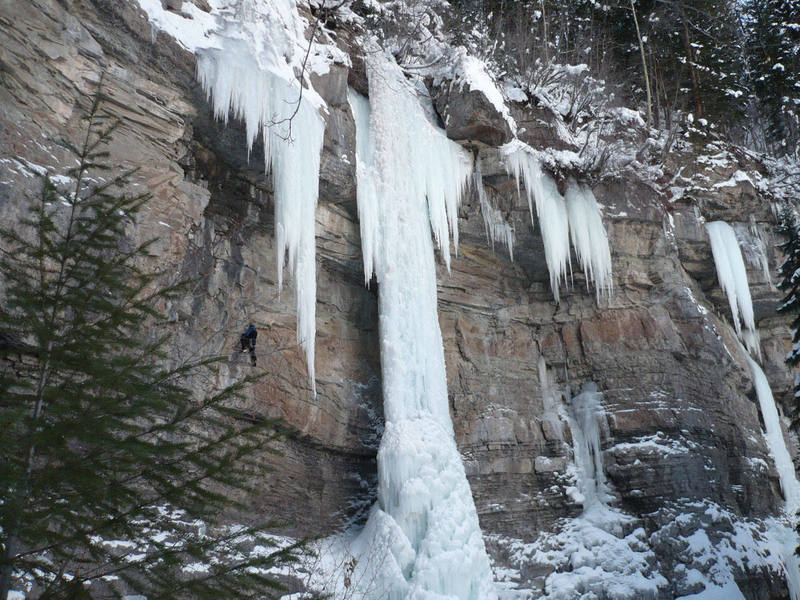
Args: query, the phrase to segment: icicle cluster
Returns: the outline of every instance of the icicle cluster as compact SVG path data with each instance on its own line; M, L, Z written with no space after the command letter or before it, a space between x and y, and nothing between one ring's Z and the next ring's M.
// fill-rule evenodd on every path
M610 251L598 204L590 188L586 185L580 185L573 179L569 179L566 191L566 201L572 244L586 278L587 288L590 280L594 283L598 302L603 293L610 296L612 291L612 265Z
M741 251L734 230L728 223L720 221L706 223L719 282L728 299L736 333L744 343L749 352L760 358L760 346L759 337L754 320L754 314L745 265L743 260Z
M358 200L366 279L375 271L379 286L380 340L386 425L378 455L378 501L356 546L366 557L358 565L375 564L374 556L382 556L372 573L366 565L353 580L373 582L372 589L359 590L359 597L395 600L426 598L472 600L496 599L490 568L470 490L455 441L448 406L443 346L438 321L435 263L431 232L449 262L449 228L456 243L456 209L470 177L471 161L467 153L429 123L417 97L393 59L376 52L366 56L370 102L351 91L350 98L357 129Z
M297 341L305 350L310 379L314 390L316 279L315 244L315 212L318 195L320 160L325 124L319 110L324 104L312 89L302 89L285 57L291 56L299 39L303 41L301 21L292 0L248 1L238 3L233 14L214 42L215 47L199 51L197 61L198 78L213 104L215 116L226 123L231 114L245 123L248 153L259 135L263 137L265 169L272 172L274 188L278 282L282 287L284 258L288 258L288 265L294 279L297 319Z
M595 285L598 301L603 293L610 294L612 290L612 273L611 256L606 232L603 225L599 207L590 188L572 181L568 186L566 199L560 194L553 178L543 170L539 161L528 146L517 139L502 147L506 167L515 177L519 194L520 182L524 183L532 223L534 204L539 221L552 292L558 302L560 285L567 282L568 268L571 272L570 253L570 238L589 284L590 279Z
M493 251L496 242L504 243L507 248L511 260L513 261L514 230L511 225L507 223L501 211L494 207L488 199L483 182L480 158L477 160L474 175L474 183L478 196L487 239Z

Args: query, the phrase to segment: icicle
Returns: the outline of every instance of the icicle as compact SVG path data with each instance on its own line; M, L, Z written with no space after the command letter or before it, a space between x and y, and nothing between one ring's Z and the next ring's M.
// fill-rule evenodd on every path
M706 223L719 282L728 298L735 330L737 334L743 341L749 352L755 355L760 359L760 345L758 332L755 325L753 308L746 271L740 248L733 228L727 223L720 221Z
M493 251L496 241L504 242L508 250L511 261L513 262L514 231L510 224L507 223L501 211L492 206L487 196L483 183L480 158L477 158L474 176L474 184L478 195L486 233L487 239Z
M315 394L315 317L316 297L315 220L321 152L325 125L318 109L323 103L311 89L302 90L283 57L292 47L292 36L302 35L294 2L280 2L262 6L244 2L237 7L238 28L253 35L249 38L240 40L235 32L220 40L221 49L214 48L198 52L197 65L198 78L212 103L215 116L226 124L230 114L244 121L248 154L259 133L263 136L265 169L272 172L275 204L275 231L279 288L283 282L283 264L286 256L294 280L297 318L297 341L304 348L312 387Z
M603 225L599 207L593 193L587 185L579 185L572 177L567 184L566 201L572 244L586 278L587 288L590 280L594 283L598 302L603 293L610 297L612 290L612 261L606 231Z
M360 229L365 282L368 285L375 271L376 249L379 233L378 199L376 195L375 182L377 178L377 174L373 172L374 166L374 145L370 132L370 105L367 99L350 88L348 92L349 101L356 125L356 153L357 201Z
M378 455L378 501L356 546L370 556L383 552L386 557L372 573L360 573L371 589L359 590L358 597L396 600L418 598L458 598L464 600L490 600L496 596L471 493L455 441L449 413L443 347L438 320L435 264L431 231L449 265L449 229L456 240L457 207L470 175L470 156L427 121L419 101L393 60L375 51L366 57L370 94L370 103L351 92L350 99L356 122L358 196L366 279L374 270L378 283L381 354L386 425Z
M518 192L521 179L524 183L531 217L533 224L533 205L535 204L545 251L545 258L550 276L551 289L556 300L559 301L559 287L562 282L566 283L569 260L569 228L566 204L551 176L543 172L539 161L530 151L529 146L517 141L513 141L502 147L506 166L513 174L517 182Z

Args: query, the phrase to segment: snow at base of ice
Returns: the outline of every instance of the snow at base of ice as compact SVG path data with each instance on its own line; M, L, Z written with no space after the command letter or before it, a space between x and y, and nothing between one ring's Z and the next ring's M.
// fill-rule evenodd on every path
M524 185L532 222L535 204L545 251L545 259L550 276L550 283L555 299L559 301L559 287L568 281L567 273L571 271L570 252L570 240L584 272L588 286L590 281L595 285L598 303L603 295L610 296L612 289L612 265L607 233L603 225L599 207L590 188L571 179L568 183L566 198L561 195L553 178L543 170L539 159L529 146L518 140L514 140L500 148L507 169L516 178L518 194L520 190L520 183Z
M370 101L349 92L356 125L357 197L361 222L365 277L368 281L374 271L378 284L382 376L386 425L378 454L378 499L361 534L351 547L360 564L372 564L372 572L359 572L356 580L370 582L369 589L358 589L357 598L432 600L436 599L487 600L497 597L470 489L455 441L448 406L443 346L438 320L433 235L449 265L449 235L457 245L457 208L471 175L471 156L429 122L418 97L391 56L375 51L366 55Z
M597 504L579 517L558 521L555 533L543 533L532 543L490 536L491 541L505 550L509 557L511 567L506 574L507 586L524 571L553 570L544 580L544 594L532 596L523 592L516 597L523 598L535 597L544 600L594 600L598 598L612 598L616 600L655 600L668 581L658 570L658 560L648 544L646 531L631 518L612 508ZM514 597L512 591L507 597Z
M719 282L728 299L735 330L737 334L744 343L749 352L760 359L761 354L759 337L754 320L754 313L747 275L740 247L734 230L728 223L720 221L706 223Z
M611 507L599 505L577 518L557 521L552 532L543 532L532 542L489 535L486 539L507 558L508 566L495 569L507 592L503 597L508 599L537 598L544 600L594 600L601 598L620 600L645 600L661 597L670 591L682 599L716 600L742 597L735 580L759 578L786 578L792 600L796 600L791 563L797 563L792 551L797 545L797 536L786 518L758 520L746 519L710 501L684 502L661 508L649 517L662 525L653 531L644 531L641 523ZM531 573L545 572L554 569L545 579L543 593L527 591L526 577ZM672 553L675 559L670 570L655 556L664 552ZM724 589L730 596L720 596Z
M659 589L667 585L667 580L653 568L657 558L647 546L647 537L643 528L631 526L633 519L612 508L597 503L578 518L570 520L551 542L554 544L533 559L554 562L566 560L567 571L552 573L546 580L545 591L547 600L574 600L580 598L613 598L617 600L644 600L657 598Z
M676 600L746 600L737 584L733 581L729 581L722 585L716 585L710 584L701 592L676 598Z
M611 497L603 466L600 438L600 421L603 417L602 396L593 382L586 383L580 394L567 401L566 415L556 407L555 393L544 359L539 358L539 375L543 391L543 404L550 419L565 417L572 433L574 466L570 471L577 481L576 489L569 487L566 492L584 506L580 517L558 521L556 532L542 534L531 544L491 538L508 552L512 568L504 574L506 589L514 578L514 567L536 569L546 566L554 570L545 578L543 598L547 600L593 600L597 598L612 598L616 600L644 600L657 598L659 590L669 583L658 571L655 553L649 548L645 531L634 518L609 505ZM513 588L505 595L510 598L515 597Z

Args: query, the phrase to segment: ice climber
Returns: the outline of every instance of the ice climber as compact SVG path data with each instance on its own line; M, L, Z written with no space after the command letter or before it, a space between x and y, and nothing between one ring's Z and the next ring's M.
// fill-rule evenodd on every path
M250 323L247 330L240 336L241 352L249 351L251 364L252 366L256 366L256 361L255 346L258 333L256 327L251 323Z

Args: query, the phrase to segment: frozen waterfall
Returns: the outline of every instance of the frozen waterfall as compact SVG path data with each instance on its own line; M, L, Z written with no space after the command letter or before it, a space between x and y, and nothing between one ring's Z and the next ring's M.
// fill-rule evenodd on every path
M297 341L304 348L312 387L316 393L314 372L315 352L316 269L315 248L315 212L318 194L320 160L325 124L320 112L325 104L310 86L300 91L303 84L296 79L292 64L285 59L297 51L297 40L303 40L303 24L292 0L272 0L268 2L239 2L223 20L223 27L211 36L210 48L197 51L197 76L213 105L215 116L226 123L231 114L245 123L248 153L259 135L263 137L265 169L272 172L275 204L275 231L279 288L283 281L283 267L285 256L294 281L297 319Z
M783 493L786 501L786 512L793 515L800 509L800 483L797 479L793 463L787 448L782 432L778 410L768 381L761 367L751 358L747 356L748 363L751 371L766 431L765 436L768 448L773 457Z
M578 598L613 598L619 600L654 600L668 583L655 566L656 556L648 545L645 530L637 524L635 519L611 504L613 497L604 469L601 447L601 423L604 416L603 397L596 384L589 382L583 385L580 394L567 401L567 420L572 434L574 467L577 489L570 487L569 492L573 499L582 504L583 510L579 516L563 520L555 532L543 535L537 543L536 559L555 566L556 570L546 576L543 600L574 600ZM546 416L555 398L544 360L540 357L539 366Z
M595 284L598 302L602 294L610 295L612 288L612 269L611 256L606 231L603 225L599 207L590 188L571 179L568 184L565 198L560 193L554 179L542 169L541 164L531 148L518 140L514 140L501 148L507 170L514 175L520 193L520 182L524 183L532 223L534 204L539 221L553 296L558 302L560 285L567 282L567 272L571 272L570 251L570 239L585 275L588 287L589 280Z
M583 385L581 393L574 397L570 404L570 413L575 463L578 471L578 487L584 510L588 510L598 504L606 504L609 499L608 488L603 467L602 454L600 444L600 433L599 420L603 413L602 402L602 393L599 392L596 384L590 382Z
M732 227L728 223L720 221L706 223L719 282L728 299L736 333L744 343L750 353L760 358L760 346L759 337L754 320L754 314L745 265L736 235Z
M365 275L368 280L373 270L378 282L382 374L386 424L378 455L378 500L354 549L363 556L357 580L375 583L371 588L359 590L359 598L489 600L495 597L492 575L470 489L455 441L449 413L443 347L438 321L433 236L449 262L449 231L455 239L456 209L471 175L471 157L428 120L415 93L392 58L377 52L366 56L370 101L351 91L350 98L357 129L358 206L361 220Z
M782 556L787 584L792 600L800 600L800 562L794 551L800 541L794 529L797 519L796 515L800 508L800 483L797 478L793 462L784 439L777 407L768 381L763 371L756 361L746 355L754 383L765 428L765 440L773 459L785 500L785 511L792 524L792 528L777 522L772 524L771 533L777 547L777 553Z

